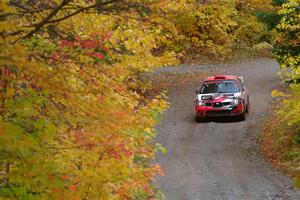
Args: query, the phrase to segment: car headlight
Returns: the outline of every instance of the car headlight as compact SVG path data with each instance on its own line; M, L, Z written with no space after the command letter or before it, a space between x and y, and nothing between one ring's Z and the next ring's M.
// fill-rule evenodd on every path
M196 103L196 105L201 106L206 106L205 102L197 100Z
M231 105L238 105L240 103L240 99L235 99L231 101Z
M197 104L200 106L206 106L206 103L202 101L201 101Z

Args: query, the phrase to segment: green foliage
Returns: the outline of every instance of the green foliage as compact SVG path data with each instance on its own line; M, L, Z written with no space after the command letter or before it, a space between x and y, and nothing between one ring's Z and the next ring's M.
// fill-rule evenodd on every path
M276 28L278 32L275 39L274 49L274 53L278 62L279 62L282 68L289 68L293 70L289 75L289 78L296 79L299 77L300 53L300 23L299 10L295 8L300 4L293 0L288 2L290 3L283 4L283 9L279 13L283 16Z
M200 4L194 0L169 1L127 0L122 1L114 0L108 2L99 0L57 0L26 2L28 1L0 1L0 38L0 158L0 198L21 199L163 199L161 193L151 186L151 182L157 174L164 175L160 166L151 164L156 152L166 153L166 149L158 144L152 144L155 134L153 127L159 120L160 114L168 105L163 94L151 98L147 96L149 86L139 78L142 73L159 67L178 64L177 57L183 57L191 53L223 58L229 55L237 45L250 47L261 41L265 27L251 14L237 9L236 1L231 0L221 1L211 1L205 4Z
M267 32L263 24L257 21L254 15L248 13L243 10L238 10L236 1L226 0L228 1L210 1L209 3L202 5L191 5L192 8L176 17L174 21L175 25L178 30L178 36L175 38L176 42L176 47L183 46L183 53L188 55L199 54L206 57L216 57L223 59L230 56L234 49L239 48L250 48L254 45L259 43Z
M249 48L254 46L259 43L264 42L265 39L268 34L266 27L263 23L258 22L255 16L245 13L241 12L236 16L236 20L238 24L238 28L235 33L236 37L236 41L237 45L235 45L239 48Z
M278 113L285 122L286 122L287 128L292 128L294 134L294 138L293 136L295 142L298 142L299 133L300 129L300 123L299 108L300 104L299 100L300 96L300 88L299 84L294 84L290 86L291 90L290 94L291 96L285 100L283 102L283 107Z
M280 5L280 6L286 2L286 0L272 0L272 3L275 5Z
M258 12L256 15L257 19L258 17L258 21L259 21L266 24L269 31L270 31L276 27L276 26L280 21L281 17L280 15L276 13L262 12Z
M300 86L297 80L300 78L300 21L299 8L299 1L295 0L290 0L283 4L279 13L282 17L279 24L275 27L277 31L274 42L274 54L282 69L284 69L283 73L285 78L291 82L289 96L283 102L278 114L282 121L281 124L284 128L281 132L282 137L281 143L285 144L283 155L285 161L290 161L299 165L300 157L300 142L299 138L300 128L300 100L299 102L300 94ZM299 169L296 168L295 172L299 178L300 173ZM292 169L293 169L293 166L288 166ZM299 183L299 179L295 181Z
M140 4L149 9L157 16L155 4L139 1L113 1L113 3L100 5L102 1L54 1L39 1L25 6L22 2L11 4L6 1L1 1L0 6L1 13L0 92L0 198L15 199L127 199L133 196L149 199L156 197L158 192L149 184L157 174L163 174L162 169L157 165L150 164L157 150L165 151L163 147L151 145L154 135L153 126L157 123L159 114L168 106L162 94L149 99L146 95L148 85L138 79L140 73L162 66L176 64L177 61L172 51L165 51L160 55L153 56L152 51L158 43L165 41L165 36L161 34L163 24L148 23L142 20L150 13L140 16ZM106 10L105 14L96 13L94 7L97 11ZM77 12L82 9L90 10L92 12Z

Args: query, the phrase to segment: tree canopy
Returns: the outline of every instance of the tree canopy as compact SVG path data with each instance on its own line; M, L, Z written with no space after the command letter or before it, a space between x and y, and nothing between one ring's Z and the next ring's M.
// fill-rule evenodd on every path
M168 106L163 93L150 97L147 92L151 86L139 77L142 73L164 66L174 65L191 53L212 57L224 58L239 46L250 47L260 42L266 33L266 27L257 21L253 13L247 12L248 6L257 5L256 0L248 4L235 0L201 2L194 0L56 0L43 1L22 0L2 0L0 4L0 125L0 197L7 199L135 199L162 199L161 193L150 184L157 174L164 175L160 166L151 162L157 151L166 151L161 145L152 143L155 136L154 126L158 121L161 112Z

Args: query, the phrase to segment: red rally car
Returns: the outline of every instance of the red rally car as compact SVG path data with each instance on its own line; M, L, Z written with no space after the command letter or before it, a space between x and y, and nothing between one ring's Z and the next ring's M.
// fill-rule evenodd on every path
M245 114L250 111L250 104L249 95L247 90L243 83L243 77L234 76L230 75L216 75L218 76L209 77L204 81L200 89L196 91L196 99L194 107L195 121L200 122L204 120L208 117L229 116L234 116L238 117L241 121L245 120Z

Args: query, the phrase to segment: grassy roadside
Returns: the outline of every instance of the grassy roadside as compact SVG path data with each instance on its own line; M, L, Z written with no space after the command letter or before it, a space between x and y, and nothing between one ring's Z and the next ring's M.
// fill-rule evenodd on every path
M295 179L295 187L300 188L300 105L300 85L298 81L300 78L300 72L299 70L300 62L299 58L300 54L299 26L300 22L299 7L299 1L295 0L289 0L283 2L281 10L277 13L282 16L273 32L273 43L274 49L273 54L280 66L283 70L282 74L285 81L289 82L288 86L284 88L284 93L273 92L277 96L275 105L272 107L274 111L269 114L263 128L260 140L261 148L262 153L277 167L281 169Z
M292 98L290 97L275 97L273 105L271 105L266 118L263 124L260 137L258 141L260 146L260 150L264 157L270 162L277 168L295 180L295 184L293 185L297 188L300 188L300 144L299 137L297 140L297 135L299 135L297 128L289 125L289 120L281 116L285 111L288 111L284 109L292 109L285 106L286 98Z

